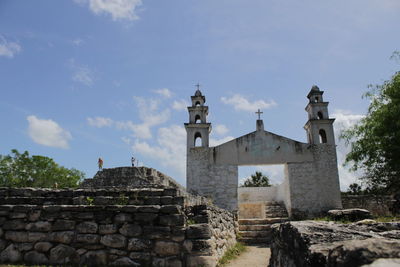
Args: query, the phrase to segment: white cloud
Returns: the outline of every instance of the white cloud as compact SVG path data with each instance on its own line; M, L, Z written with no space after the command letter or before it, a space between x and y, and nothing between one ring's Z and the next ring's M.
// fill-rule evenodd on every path
M348 111L340 110L335 110L331 117L336 118L334 125L334 129L337 148L337 154L339 175L341 187L341 190L346 190L351 183L357 182L357 178L361 176L361 172L350 172L348 168L343 166L345 160L346 154L350 151L350 147L346 147L344 140L340 140L339 137L342 131L352 126L365 116L364 115L354 114Z
M72 76L72 80L83 84L87 86L89 86L93 85L94 79L94 75L90 68L88 66L84 65L77 64L74 59L69 59L69 64L73 72Z
M166 98L170 98L172 96L172 92L169 89L165 88L161 88L163 89L154 90L154 92Z
M150 125L146 124L147 123L136 124L131 121L119 121L121 122L116 122L116 127L119 129L125 130L129 130L133 132L133 136L134 136L141 139L148 139L152 138L151 129L150 130Z
M214 126L213 125L213 130L219 135L224 135L229 132L229 130L225 125L219 124Z
M164 110L159 112L157 112L160 104L160 101L156 99L147 99L140 97L136 97L135 95L134 99L136 102L139 112L139 116L143 123L149 126L153 126L161 124L165 122L169 119L170 115L170 113L169 109Z
M28 133L34 142L41 145L53 147L67 149L69 146L67 141L73 138L70 133L59 126L55 121L51 120L40 119L33 115L27 116L27 119L29 124L28 129Z
M4 37L0 36L0 56L9 57L7 58L12 58L21 51L21 47L18 43L12 42L8 42Z
M104 127L108 127L112 126L114 122L113 121L112 119L103 117L96 117L92 118L88 117L87 120L89 125L92 126L100 128Z
M78 46L82 45L84 42L82 39L78 38L71 41L71 42L73 45Z
M135 20L139 18L136 13L137 8L142 4L142 0L73 0L77 3L84 5L88 4L91 11L97 15L102 14L107 14L111 15L114 21L119 20Z
M151 127L159 125L166 122L170 117L170 110L166 109L161 111L158 110L159 108L160 101L155 99L148 99L141 97L136 97L135 95L134 100L136 102L138 113L139 119L143 122L139 123L135 123L131 121L114 121L109 118L98 117L92 118L87 118L88 123L90 126L99 127L97 128L114 126L120 130L127 130L132 131L133 136L140 139L148 139L152 138Z
M162 166L166 167L171 168L179 174L182 178L186 177L186 132L184 127L176 125L170 125L172 126L160 128L158 131L157 140L157 145L152 145L146 142L142 142L138 140L135 141L132 147L133 151L142 155L159 161Z
M235 139L234 137L230 136L226 136L226 137L219 139L212 138L210 137L209 141L209 145L212 146L217 146L225 143L234 139Z
M179 111L184 110L186 110L189 105L189 104L186 100L182 99L178 100L175 100L172 105L172 108Z
M258 110L256 109L268 109L273 107L277 105L273 100L267 101L267 102L263 100L257 100L252 102L243 96L239 94L235 94L231 97L221 97L221 101L225 104L231 105L233 106L235 110L242 111L247 111L254 112Z

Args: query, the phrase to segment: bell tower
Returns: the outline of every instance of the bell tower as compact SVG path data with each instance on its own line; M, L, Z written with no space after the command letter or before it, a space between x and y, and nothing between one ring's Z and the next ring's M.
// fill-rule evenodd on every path
M188 106L189 118L189 123L185 123L185 126L187 134L187 151L191 148L198 147L209 147L209 135L211 131L211 123L207 123L208 107L204 105L206 100L199 89L200 85L196 85L197 89L194 95L195 96L191 96L192 106Z
M304 127L307 133L308 143L313 144L321 144L325 143L328 144L335 145L334 133L333 128L333 123L336 119L329 118L328 107L329 102L323 102L323 95L324 91L320 91L320 89L315 84L311 89L307 96L309 102L305 109L308 114L308 120Z

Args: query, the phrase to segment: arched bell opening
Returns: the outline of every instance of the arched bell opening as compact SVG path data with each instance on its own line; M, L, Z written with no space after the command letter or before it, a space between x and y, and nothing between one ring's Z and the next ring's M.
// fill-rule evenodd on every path
M319 131L319 135L320 143L327 143L327 139L325 130L321 129Z
M201 119L200 115L196 115L195 118L195 123L201 123Z
M194 136L194 146L197 147L202 147L202 137L200 133L198 131Z

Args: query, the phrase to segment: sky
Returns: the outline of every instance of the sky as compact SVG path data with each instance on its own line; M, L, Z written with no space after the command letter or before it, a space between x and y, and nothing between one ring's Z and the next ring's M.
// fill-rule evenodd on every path
M199 82L209 108L208 121L212 123L211 142L213 146L254 131L257 117L254 112L260 107L265 130L306 143L306 134L303 127L307 120L307 114L304 109L307 104L306 96L314 84L324 91L324 100L329 102L330 117L337 118L334 125L337 138L341 130L353 125L366 114L369 102L361 97L369 84L379 84L389 79L399 66L390 57L394 51L399 50L400 0L279 1L275 0L172 0L168 1L152 0L0 0L0 155L9 154L12 148L50 157L62 166L81 170L90 178L97 172L97 159L102 156L105 168L129 166L132 155L139 160L139 164L157 169L185 185L186 133L183 124L188 121L187 106ZM342 164L348 150L342 141L337 140L338 164L341 187L344 191L350 183L354 182L359 174L351 173ZM281 182L283 173L282 166L240 167L240 181L256 170L261 170L270 176L273 183Z

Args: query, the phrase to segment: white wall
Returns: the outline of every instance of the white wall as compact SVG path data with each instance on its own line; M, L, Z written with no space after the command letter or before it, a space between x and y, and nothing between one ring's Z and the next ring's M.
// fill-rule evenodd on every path
M259 202L276 201L283 201L280 190L281 189L281 185L277 185L279 186L263 187L239 187L238 190L238 200L239 204L244 203L255 203Z

